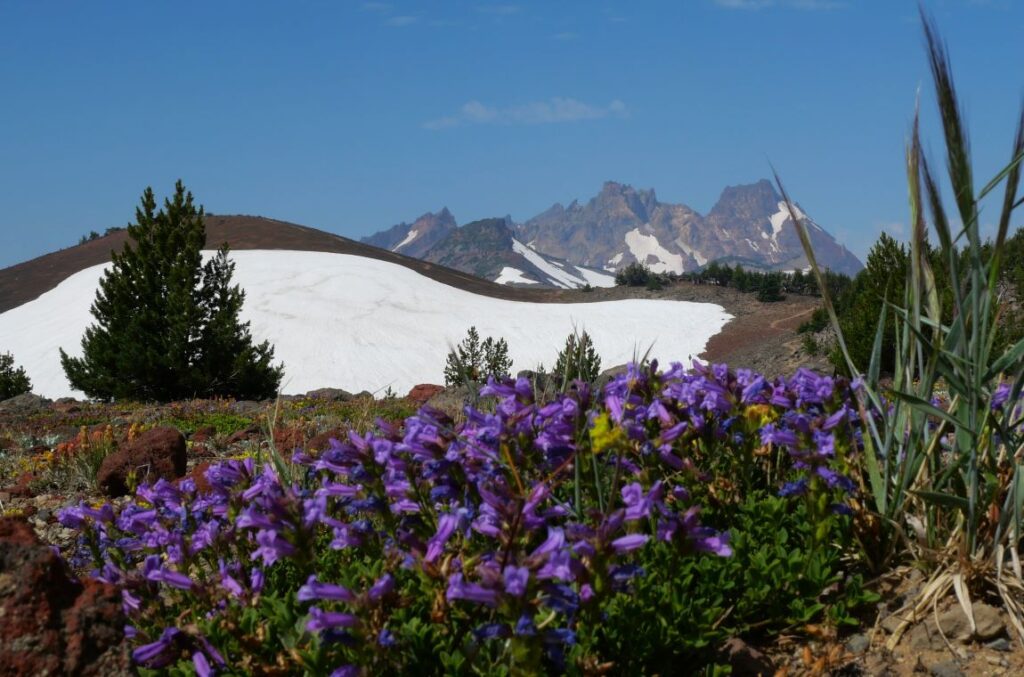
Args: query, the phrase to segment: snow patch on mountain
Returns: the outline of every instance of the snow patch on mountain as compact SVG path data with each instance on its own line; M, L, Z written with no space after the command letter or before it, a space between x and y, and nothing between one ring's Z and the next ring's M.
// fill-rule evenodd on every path
M637 299L573 304L515 302L481 296L436 282L405 267L370 258L321 252L237 250L230 254L236 265L234 280L247 293L240 319L250 322L254 341L268 340L275 346L275 359L284 364L283 393L298 393L325 386L382 393L388 386L401 393L418 383L436 382L442 377L447 352L464 337L469 326L474 324L482 335L506 338L515 369L531 369L540 364L553 364L566 335L575 328L585 328L606 364L623 364L653 346L651 357L686 362L698 354L731 317L719 305L666 300ZM81 356L80 339L93 320L89 310L106 265L81 270L36 299L0 315L0 345L14 353L34 383L34 391L49 398L83 395L71 389L60 366L59 347L73 356Z
M682 256L671 252L662 246L655 235L641 233L639 227L625 233L625 242L631 253L639 262L648 266L652 272L661 273L667 272L680 273L684 271ZM657 260L652 263L647 260L652 256Z
M542 273L549 278L552 285L568 289L583 287L587 284L600 287L614 287L614 277L609 275L575 266L568 266L578 274L571 273L562 264L549 260L527 245L513 238L513 250L522 256Z
M390 251L396 252L403 247L407 245L413 241L417 237L419 233L416 229L412 229L402 241Z
M537 281L526 277L524 272L513 267L504 266L499 275L493 282L500 284L539 284Z
M675 242L685 253L693 258L697 262L699 266L705 266L709 260L698 251L692 248L681 238L677 238Z

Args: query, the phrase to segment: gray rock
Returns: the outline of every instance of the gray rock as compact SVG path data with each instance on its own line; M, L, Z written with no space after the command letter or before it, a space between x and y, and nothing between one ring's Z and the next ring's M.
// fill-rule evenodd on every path
M333 401L339 401L343 402L353 399L353 395L350 393L341 389L333 388L321 388L309 391L305 395L306 398Z
M965 677L957 661L952 660L948 660L932 665L929 669L929 673L934 677Z
M255 413L264 409L265 405L259 402L246 400L240 400L230 404L230 410L234 413L243 415Z
M848 639L846 643L846 647L848 651L854 654L859 654L865 652L870 646L870 640L865 634L855 634Z
M38 413L47 409L52 402L48 399L32 393L24 393L0 402L0 413L4 413L22 415Z
M940 651L946 648L946 646L938 632L932 620L914 626L910 633L907 641L911 650L916 651L931 650Z
M990 640L1005 633L1005 627L1000 610L990 605L980 602L976 602L971 605L976 626L974 637L982 641ZM943 633L951 640L967 641L972 639L969 620L959 605L955 605L940 615L938 621Z
M985 647L991 650L1005 652L1011 651L1012 647L1009 641L1005 638L999 638L986 643Z

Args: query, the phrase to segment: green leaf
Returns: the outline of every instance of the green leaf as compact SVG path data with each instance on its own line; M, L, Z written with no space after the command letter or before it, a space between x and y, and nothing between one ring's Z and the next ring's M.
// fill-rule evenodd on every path
M927 502L940 507L955 509L967 514L969 503L967 498L942 492L921 490L910 492Z

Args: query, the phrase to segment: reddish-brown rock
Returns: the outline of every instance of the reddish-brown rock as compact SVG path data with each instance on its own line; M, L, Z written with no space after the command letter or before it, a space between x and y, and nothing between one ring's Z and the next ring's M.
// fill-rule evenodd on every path
M314 436L307 441L304 447L306 452L311 453L323 451L330 448L330 439L334 438L340 441L347 439L347 432L340 428L334 428Z
M183 479L193 479L197 490L200 494L209 492L211 486L205 475L206 471L210 468L211 464L209 461L203 461L194 467Z
M28 522L19 518L0 518L0 638L0 675L111 675L131 674L123 631L125 623L118 592L114 586L91 580L80 583L50 547L40 542Z
M292 454L296 449L304 448L306 436L303 430L296 428L278 428L273 431L274 446L278 453L290 458Z
M254 424L233 433L227 438L226 443L228 445L240 443L259 436L262 433L260 427Z
M445 390L443 386L432 384L418 384L413 387L405 397L418 405L423 405L431 398Z
M195 444L204 443L212 439L217 433L216 427L211 426L203 426L196 430L188 439Z
M5 488L5 492L14 497L28 498L34 495L31 484L35 479L35 475L30 472L25 472L17 477L14 484Z
M171 480L181 477L185 474L187 459L185 437L175 428L164 426L145 431L104 459L97 475L97 481L100 488L107 496L115 497L127 494L129 490L127 480L130 473L134 472L136 482L140 484L144 482L154 483L160 478Z

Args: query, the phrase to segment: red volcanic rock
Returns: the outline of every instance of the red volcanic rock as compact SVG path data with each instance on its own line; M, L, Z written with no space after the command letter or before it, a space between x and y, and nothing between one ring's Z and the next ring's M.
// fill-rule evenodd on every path
M19 518L0 518L0 638L0 672L5 675L114 675L131 674L123 631L125 623L118 592L114 586L93 580L78 581L51 548L40 542L27 522Z
M434 396L444 391L445 387L435 384L420 384L414 386L405 397L418 405L423 405Z
M212 426L203 426L195 431L188 439L195 444L204 443L212 439L217 433L216 428Z
M197 491L201 494L209 492L212 487L207 479L205 474L212 464L208 461L204 461L194 467L183 479L191 479L194 481Z
M340 428L334 428L309 438L304 447L305 451L310 453L323 451L330 448L330 439L333 438L342 441L347 439L347 432Z
M227 439L225 443L229 445L244 442L254 437L258 437L261 433L261 428L257 425L253 424L241 430L234 432Z
M184 436L173 427L158 427L144 432L104 459L97 475L98 485L105 495L113 497L121 496L128 493L128 476L133 470L138 483L146 482L153 483L160 478L171 480L184 476L186 469L186 445Z
M273 431L273 438L275 447L278 452L286 457L290 457L295 450L304 447L306 435L301 429L293 428L280 428Z
M18 476L13 485L4 489L10 496L26 498L32 497L34 494L30 485L35 478L34 474L30 472L25 472Z

